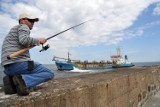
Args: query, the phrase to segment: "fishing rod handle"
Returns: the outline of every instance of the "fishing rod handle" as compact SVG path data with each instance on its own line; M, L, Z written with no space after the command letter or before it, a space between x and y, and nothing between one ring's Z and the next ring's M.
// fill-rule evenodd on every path
M7 59L9 59L14 58L25 52L34 47L34 46L26 48L25 48L16 52L13 53L8 56L7 55Z

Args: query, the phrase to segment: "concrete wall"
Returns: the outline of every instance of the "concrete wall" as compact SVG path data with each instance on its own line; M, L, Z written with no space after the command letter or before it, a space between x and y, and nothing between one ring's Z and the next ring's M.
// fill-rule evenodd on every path
M109 72L104 72L93 74L79 76L75 77L58 79L53 80L46 83L42 85L37 87L31 92L29 96L24 97L20 97L16 95L8 96L10 97L0 98L0 107L14 106L17 107L138 107L142 106L145 101L159 90L160 82L160 67L150 67L136 68L137 67L133 68L117 69Z

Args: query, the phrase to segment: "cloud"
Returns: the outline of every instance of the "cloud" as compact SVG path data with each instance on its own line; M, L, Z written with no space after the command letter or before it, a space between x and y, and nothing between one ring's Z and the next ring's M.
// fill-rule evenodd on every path
M149 29L158 25L160 25L160 21L152 21L152 22L144 24L143 26L138 27L134 28L136 29L126 30L122 32L118 32L118 34L125 35L125 39L131 38L134 37L138 37L143 35L145 31Z
M148 0L150 1L142 0L122 0L124 1L116 0L108 0L106 3L106 0L68 0L34 0L36 1L30 0L26 1L26 0L12 2L12 0L2 0L0 10L1 10L0 23L3 23L0 26L3 33L6 34L11 26L16 23L19 14L23 12L28 12L32 13L40 18L40 22L35 24L35 28L33 30L31 34L34 37L48 37L77 24L90 19L96 19L93 21L87 23L76 28L66 32L54 38L49 40L48 42L55 51L59 51L63 52L63 51L72 47L87 46L95 45L99 43L110 44L116 44L125 39L126 35L123 31L131 26L144 9L146 9L149 5L158 1L159 0ZM156 10L155 8L155 14L159 14L159 9L158 5ZM140 35L144 32L140 29L137 33ZM129 36L133 37L132 32ZM8 21L10 23L4 23Z
M9 16L10 15L3 13L5 14L1 14L0 12L0 24L1 22L0 29L0 34L1 36L0 41L4 41L3 40L6 35L7 34L6 29L8 29L15 25L16 23L16 21ZM0 46L2 46L2 42L0 42Z
M153 11L153 15L160 15L160 3L158 3L156 7Z

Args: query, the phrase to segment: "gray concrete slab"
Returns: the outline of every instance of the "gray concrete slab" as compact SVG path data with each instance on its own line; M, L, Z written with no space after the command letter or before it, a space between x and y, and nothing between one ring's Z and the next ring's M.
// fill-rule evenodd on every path
M143 107L160 107L160 91L158 92L149 99Z

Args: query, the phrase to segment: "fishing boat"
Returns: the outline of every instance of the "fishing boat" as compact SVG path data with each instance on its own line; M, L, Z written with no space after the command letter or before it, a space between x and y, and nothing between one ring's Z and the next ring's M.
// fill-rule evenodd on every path
M117 48L117 54L116 55L112 55L110 56L113 64L112 63L112 68L116 68L129 67L136 66L134 64L128 61L128 58L126 54L124 57L121 55L121 49L119 48Z

